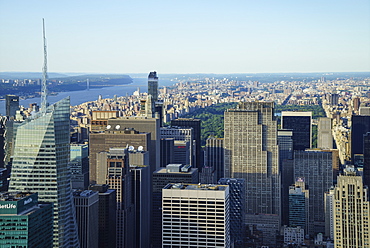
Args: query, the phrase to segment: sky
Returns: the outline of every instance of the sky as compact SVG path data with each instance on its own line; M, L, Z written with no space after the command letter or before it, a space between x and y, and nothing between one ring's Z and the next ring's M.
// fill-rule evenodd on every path
M347 72L370 71L370 0L364 0L239 0L155 0L90 0L86 1L66 0L61 1L31 0L0 0L0 72L41 72L43 64L42 18L45 18L49 72L120 73L145 73L155 70L159 73L230 73L293 72Z

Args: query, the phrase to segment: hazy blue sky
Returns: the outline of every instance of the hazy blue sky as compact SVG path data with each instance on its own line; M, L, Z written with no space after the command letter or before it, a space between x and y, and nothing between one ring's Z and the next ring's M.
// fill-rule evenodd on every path
M127 0L114 1L90 0L86 1L0 0L0 71L41 71L43 63L42 26L42 18L45 18L48 50L48 71L57 72L130 73L148 72L156 69L159 73L190 73L203 72L208 73L313 72L370 71L370 0L364 0L233 0L214 1L204 0L182 0L133 1Z

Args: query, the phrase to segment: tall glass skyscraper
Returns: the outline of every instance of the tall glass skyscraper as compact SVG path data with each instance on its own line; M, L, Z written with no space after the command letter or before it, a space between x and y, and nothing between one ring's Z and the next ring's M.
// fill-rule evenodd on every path
M66 98L48 107L44 113L40 112L32 116L18 126L16 134L11 179L9 191L14 192L38 192L40 202L52 202L54 206L53 247L79 247L75 214L71 189L71 173L68 165L70 153L69 143L70 99Z

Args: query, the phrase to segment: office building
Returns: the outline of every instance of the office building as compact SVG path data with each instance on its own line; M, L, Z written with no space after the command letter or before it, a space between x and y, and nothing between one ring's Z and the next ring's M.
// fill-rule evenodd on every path
M158 101L158 79L156 71L152 72L150 72L148 76L148 95L151 95L154 103L155 102Z
M6 131L6 127L7 117L5 116L0 116L0 168L5 168L5 156L6 142L5 137Z
M363 136L364 143L363 141L363 177L364 185L370 187L370 131Z
M363 154L363 146L364 142L363 141L364 135L368 132L370 132L370 116L367 116L353 115L351 119L351 124L352 122L351 129L351 155L352 163L354 163L354 155L357 154Z
M334 189L333 215L334 223L334 247L370 247L369 230L369 211L368 188L364 187L361 176L357 176L353 167L351 168L347 167L345 171L345 175L340 175L338 178L338 183Z
M329 104L332 106L337 106L339 103L339 94L330 94L329 96L328 94L329 100Z
M150 155L150 166L152 173L160 167L160 122L159 118L143 117L122 117L120 118L113 119L108 119L108 123L112 128L116 128L118 126L123 129L128 128L132 128L142 133L150 133L150 140L148 148L144 147L144 151L149 151Z
M68 164L70 157L69 132L70 114L70 103L69 98L65 98L56 103L49 106L45 110L26 120L18 126L15 138L15 142L11 177L9 189L10 192L33 192L38 193L39 200L43 202L53 203L54 209L54 227L53 232L54 236L53 243L53 247L79 247L75 214L71 189L71 173Z
M86 144L75 144L75 143L70 145L70 157L71 177L72 189L78 189L83 190L88 188L89 184L89 166L88 149L88 145Z
M161 138L160 143L160 149L161 153L160 158L160 167L166 167L166 165L173 163L174 163L174 138Z
M243 222L245 218L245 198L244 200L245 192L245 179L229 178L221 178L218 182L219 185L229 185L229 205L230 227L230 239L232 244L234 244L234 247L242 247L243 243L243 239L245 238L245 226Z
M110 148L117 147L133 147L133 149L141 147L146 151L150 149L151 134L146 132L140 132L132 128L125 128L119 125L112 126L108 125L105 131L95 132L90 133L89 151L90 161L90 166L89 171L90 183L105 184L106 172L106 168L98 169L98 164L97 160L99 152L108 152ZM103 178L103 181L98 181L97 178L99 177ZM105 166L106 164L104 161L100 166Z
M289 129L293 130L293 150L304 150L308 148L311 148L312 144L312 125L311 127L312 112L298 112L282 111L281 116L281 125L283 129Z
M141 150L141 149L139 146L140 150L128 150L129 159L129 163L130 167L132 164L133 166L140 165L140 166L144 165L149 166L150 164L149 156L149 152L147 151Z
M293 130L281 129L278 132L278 138L279 160L279 164L281 176L281 213L282 225L289 225L289 187L294 183L293 174L293 168L292 164L293 154Z
M163 248L172 247L230 247L229 193L229 186L225 185L205 185L191 184L171 183L163 188L162 205L163 233L162 237L163 243Z
M307 224L308 211L306 211L308 206L309 200L309 191L305 189L304 178L298 178L295 185L290 187L289 192L289 226L294 227L300 226L299 227L303 230L307 230L308 227Z
M212 171L213 177L217 182L220 178L224 178L224 139L222 138L209 137L206 141L205 154L205 161L204 166L208 168Z
M6 103L6 116L15 118L13 117L16 115L16 111L19 110L19 96L13 95L6 95L6 99L5 97Z
M98 225L99 203L99 196L97 192L90 190L74 190L73 195L76 211L76 218L78 226L78 232L80 244L80 248L98 248L98 239L99 235L98 230Z
M98 247L101 248L112 247L116 247L116 204L117 206L116 197L116 190L112 189L109 189L109 186L105 184L101 185L94 184L96 185L90 185L89 188L90 190L97 191L99 195L98 224Z
M161 168L153 173L153 204L153 210L152 233L152 239L151 237L153 248L162 247L162 243L161 239L162 235L162 229L157 227L162 226L162 189L169 183L190 183L197 184L199 181L199 174L197 168L192 168L188 165L176 164L169 164L165 168Z
M332 120L331 118L321 117L318 120L318 127L317 142L317 146L318 148L327 149L333 149L333 145L332 126Z
M186 118L180 118L178 119L171 120L171 126L176 126L184 128L193 128L193 135L195 142L195 161L194 166L199 169L200 172L203 165L203 160L201 144L201 121L200 119Z
M161 127L160 130L161 136L160 134L161 139L168 138L174 138L174 163L178 163L189 164L195 167L195 156L194 141L193 143L194 137L194 132L193 128L181 128L176 126L174 127ZM185 158L182 156L186 156Z
M283 226L284 238L284 244L286 245L295 246L300 245L304 243L304 228L303 230L300 226L294 227Z
M135 207L135 217L134 221L131 226L134 226L135 230L135 238L134 236L135 246L133 247L141 248L145 248L150 247L151 229L151 191L151 187L150 182L151 174L149 166L145 165L136 165L134 166L130 166L132 186L133 198L134 203Z
M175 139L174 144L174 156L173 163L180 164L185 164L189 165L193 167L191 163L191 145L189 141L176 141Z
M362 116L370 116L370 107L361 106L360 108L359 106L359 115Z
M230 178L244 178L246 181L246 213L253 214L257 213L274 214L280 215L280 183L278 153L277 138L277 124L274 118L274 103L270 102L244 102L239 104L236 109L230 109L225 112L225 121L224 125L225 135L224 141L225 157L225 177Z
M131 177L128 158L128 149L122 148L117 148L115 149L110 149L109 153L107 153L107 164L108 170L107 179L107 183L111 188L116 190L116 201L117 205L116 212L117 210L116 221L116 233L117 247L134 247L134 240L135 230L131 226L134 221L134 206L132 196L132 186Z
M324 193L329 190L333 183L333 169L335 161L335 156L331 151L309 150L305 151L294 151L294 178L304 178L304 188L309 190L309 203L307 208L308 214L308 227L307 234L313 236L318 233L325 233L325 220Z
M38 200L37 193L34 194L30 193L9 193L5 192L0 194L0 247L16 247L49 248L53 247L53 211L52 204L48 203L39 203Z

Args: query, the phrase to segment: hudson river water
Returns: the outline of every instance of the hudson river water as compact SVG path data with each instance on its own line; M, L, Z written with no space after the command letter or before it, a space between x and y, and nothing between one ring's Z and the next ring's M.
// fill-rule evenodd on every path
M129 96L133 94L133 92L140 88L140 92L147 92L147 78L133 78L133 83L128 85L116 86L111 87L95 88L87 90L78 91L62 92L54 96L48 96L48 103L52 104L66 97L70 96L71 104L73 106L78 105L85 102L98 100L99 95L102 95L102 99L109 98L113 98L114 95L121 96ZM40 97L39 97L20 100L20 105L28 107L30 103L37 103L40 107ZM174 82L168 81L159 80L159 86L169 86L174 84ZM5 115L5 100L0 102L0 114Z

